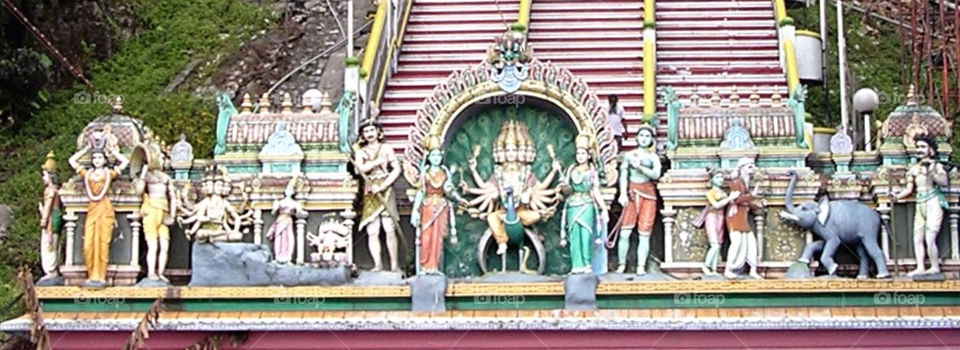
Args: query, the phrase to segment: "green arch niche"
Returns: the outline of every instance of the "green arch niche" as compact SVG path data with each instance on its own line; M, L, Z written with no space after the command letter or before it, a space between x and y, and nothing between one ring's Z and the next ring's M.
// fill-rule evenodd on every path
M480 145L482 149L478 157L478 173L487 180L493 171L492 145L503 123L508 120L519 120L527 125L537 149L537 154L532 168L538 179L544 178L551 169L547 145L552 144L564 169L574 162L576 129L565 115L543 108L527 105L494 105L472 112L447 140L444 164L461 169L467 183L474 186L468 172L467 161L471 156L474 145ZM455 278L481 275L477 254L477 245L487 227L485 221L471 217L465 213L457 213L458 245L445 244L443 269L446 276ZM546 252L547 269L544 274L555 275L567 273L570 269L568 248L559 246L560 217L563 204L550 220L535 225L535 230L546 238L543 242ZM500 258L495 253L495 246L488 247L487 265L490 270L500 269ZM508 271L517 271L518 265L515 249L508 252ZM527 266L535 270L537 257L533 253ZM459 183L460 173L453 175L454 184ZM559 180L555 178L554 185Z

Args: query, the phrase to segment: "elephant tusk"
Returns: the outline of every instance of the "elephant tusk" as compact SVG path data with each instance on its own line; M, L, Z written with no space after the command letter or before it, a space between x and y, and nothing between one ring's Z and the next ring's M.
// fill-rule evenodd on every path
M782 220L786 220L794 222L799 222L799 218L796 216L792 214L785 212L780 212L779 215Z

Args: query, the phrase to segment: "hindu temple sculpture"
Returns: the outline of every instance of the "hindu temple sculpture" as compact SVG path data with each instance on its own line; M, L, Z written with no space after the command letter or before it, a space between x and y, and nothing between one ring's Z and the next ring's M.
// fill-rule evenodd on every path
M214 150L214 154L218 155L226 153L226 144L227 132L231 117L237 113L237 111L230 99L230 95L224 92L217 96L217 105L219 110L216 128L216 142Z
M307 232L306 239L308 245L314 247L317 251L310 254L310 262L320 267L345 266L350 264L349 258L350 253L346 251L350 246L350 239L351 229L345 225L335 220L331 220L319 225L317 234Z
M726 211L729 204L740 196L740 192L736 191L732 191L728 194L722 188L725 182L725 175L722 168L708 169L710 189L706 193L707 204L693 226L705 228L707 238L709 243L709 249L706 254L705 260L701 268L702 272L706 275L710 276L717 275L717 264L720 257L720 251L723 241Z
M444 238L450 236L450 244L457 244L457 233L455 220L454 201L464 201L456 192L451 178L456 168L450 169L442 164L444 154L439 137L432 135L425 139L425 148L428 152L423 164L419 167L420 172L412 184L418 190L414 199L410 219L411 224L416 228L417 266L418 274L441 274L443 243Z
M500 88L509 93L517 92L521 83L528 77L529 71L527 63L531 61L533 53L532 45L528 43L524 29L515 28L505 32L498 37L496 44L488 47L486 59L490 66L490 79L498 84Z
M61 184L56 171L56 163L53 151L47 154L46 160L41 169L44 187L42 201L39 205L41 236L40 252L41 264L44 275L41 280L53 281L59 278L58 268L60 251L59 244L60 233L63 226L62 213L63 208L59 192Z
M309 214L304 210L302 203L293 198L302 189L303 185L302 179L298 175L290 179L284 191L284 198L274 201L271 213L276 216L275 220L266 233L266 238L273 241L274 260L282 264L290 263L296 250L296 245L295 218L305 219Z
M380 238L381 227L386 237L386 241L390 262L390 271L399 271L398 260L398 240L402 238L402 231L394 193L392 186L399 176L402 169L393 149L384 145L382 141L384 136L380 127L372 121L368 121L360 126L360 138L353 148L354 152L352 160L357 171L364 180L364 185L362 201L362 212L359 224L359 229L366 229L369 252L374 263L372 271L379 271L383 269Z
M937 239L944 216L944 209L949 208L945 197L940 188L948 186L948 175L942 164L935 157L937 153L937 144L935 138L928 134L918 134L913 137L916 152L917 162L909 167L906 176L906 189L892 195L894 201L901 200L911 194L915 194L916 209L913 225L913 240L914 252L917 264L915 269L907 274L910 276L931 275L940 274L940 261ZM930 258L930 269L925 269L925 258Z
M619 233L618 252L618 265L617 272L622 273L626 272L627 255L629 248L629 238L635 228L638 232L637 261L637 274L642 275L646 273L646 264L650 249L650 240L657 211L657 189L654 183L661 175L661 165L660 158L655 152L655 129L648 125L642 125L636 137L638 147L631 151L624 153L620 171L618 201L624 208L620 218L615 228Z
M571 267L571 273L580 274L593 272L599 274L607 271L593 271L591 255L597 245L603 245L606 241L607 223L609 219L608 208L600 193L600 185L601 179L595 157L596 145L592 135L582 133L575 139L576 151L576 163L568 168L561 180L562 191L565 195L561 224L561 246L567 245L567 240L569 236Z
M504 256L510 246L522 247L526 236L530 236L538 255L540 267L536 270L541 273L545 267L543 247L538 237L525 229L535 224L548 219L554 215L559 204L559 189L551 186L555 178L562 170L551 145L547 146L548 154L551 158L551 170L542 180L538 180L532 169L536 149L527 126L520 121L510 120L503 123L493 145L492 152L494 163L493 173L485 180L477 170L477 160L482 146L477 145L468 163L470 175L477 187L471 187L461 178L460 188L466 193L477 197L464 203L471 216L485 220L490 228L481 238L478 250L481 269L485 271L486 243L491 235L497 244L496 254ZM518 249L521 272L528 272L525 262L530 257L528 248Z
M750 211L760 209L766 206L766 199L755 199L759 191L759 183L750 191L749 186L756 171L756 167L753 158L740 158L732 171L729 187L731 192L738 191L739 195L727 209L726 220L726 226L729 232L730 244L727 254L727 261L725 267L724 276L731 279L738 278L739 274L734 272L749 264L749 276L756 279L762 279L758 272L758 259L759 249L756 235L750 223L751 219Z
M182 198L178 222L182 225L193 224L184 231L188 238L194 238L200 242L236 242L241 240L244 234L241 230L244 220L250 217L254 212L245 210L246 205L241 205L240 208L235 207L223 197L231 192L229 179L224 168L215 168L202 180L201 193L203 197L199 202L192 204L186 198Z
M164 172L165 155L159 144L151 137L147 137L145 142L137 146L132 160L132 164L144 163L139 172L132 168L133 175L137 177L135 184L136 193L142 197L142 203L139 214L142 219L142 225L143 235L147 245L147 279L157 281L170 282L164 276L169 254L170 237L168 226L173 225L177 213L176 192L171 177Z
M81 178L88 201L86 216L84 220L83 241L83 255L87 274L86 287L106 287L106 273L109 256L110 244L113 234L115 222L115 214L113 206L108 194L111 184L128 165L129 161L119 150L115 145L110 145L109 130L100 130L91 134L89 141L86 145L69 158L69 163ZM89 152L91 159L91 167L86 167L80 164L80 158ZM110 153L117 161L117 165L112 168L107 167L108 160L106 152Z

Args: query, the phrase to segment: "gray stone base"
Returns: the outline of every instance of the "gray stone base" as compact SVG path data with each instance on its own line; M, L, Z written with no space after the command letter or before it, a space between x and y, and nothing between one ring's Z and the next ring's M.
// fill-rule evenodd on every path
M923 274L919 275L911 276L912 281L941 281L945 280L945 277L943 273L935 273L931 274Z
M350 282L350 269L346 267L320 268L276 263L270 260L272 255L267 247L250 243L201 243L195 242L193 246L192 259L192 272L190 286L260 286L281 285L288 286L311 285L342 285Z
M359 271L357 278L354 280L353 284L358 285L406 285L410 282L403 278L403 274L398 271Z
M533 274L526 274L514 271L514 272L507 271L509 272L489 272L482 276L473 278L458 280L458 282L494 283L525 283L548 282L558 282L563 278L561 277Z
M446 277L442 275L422 275L414 278L411 284L411 294L412 304L411 311L416 312L446 312L445 305Z
M599 279L596 275L590 274L571 274L564 280L564 307L568 310L596 310L596 290L599 283Z
M696 277L695 280L712 281L721 281L726 279L723 275L719 274L715 275L709 275L703 274L701 275Z
M134 286L141 287L165 287L172 286L167 282L162 280L149 278L145 278L138 283Z
M805 263L801 262L794 262L788 269L782 278L785 279L806 279L814 277L810 270L809 266Z
M45 276L41 278L34 283L35 286L60 286L64 285L65 281L64 277L58 275L56 276Z

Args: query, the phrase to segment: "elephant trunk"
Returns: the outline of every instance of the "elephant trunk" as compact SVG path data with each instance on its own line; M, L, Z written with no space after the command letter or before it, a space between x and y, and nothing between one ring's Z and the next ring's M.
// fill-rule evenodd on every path
M785 207L787 211L791 214L796 215L796 208L793 203L793 194L797 180L798 175L795 171L791 170L789 173L791 177L788 186L785 199Z

